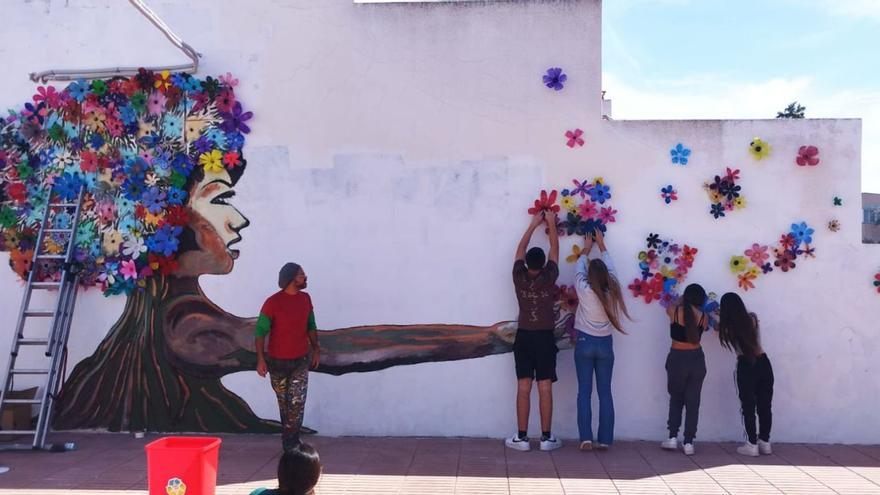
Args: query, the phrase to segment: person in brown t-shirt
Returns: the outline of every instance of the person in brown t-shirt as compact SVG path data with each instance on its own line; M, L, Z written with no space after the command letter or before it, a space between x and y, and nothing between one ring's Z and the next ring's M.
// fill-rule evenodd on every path
M558 263L559 249L556 213L547 210L534 215L517 248L512 276L519 306L518 328L514 344L514 357L518 384L516 405L517 411L518 433L504 442L508 448L524 451L530 450L527 429L530 407L530 397L533 379L538 385L542 435L540 445L541 450L551 450L561 447L561 442L551 435L552 401L552 382L556 381L556 355L558 351L554 334L556 319L554 308L556 296L556 282L559 274ZM545 260L545 253L540 247L533 247L526 251L534 230L545 222L549 233L550 247L549 260Z

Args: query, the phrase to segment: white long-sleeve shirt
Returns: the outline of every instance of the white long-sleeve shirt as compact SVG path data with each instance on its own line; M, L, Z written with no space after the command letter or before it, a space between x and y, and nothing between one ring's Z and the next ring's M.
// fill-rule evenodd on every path
M613 327L600 300L591 287L587 277L587 258L585 254L580 256L576 264L575 279L575 287L578 298L578 305L575 317L575 329L586 334L598 337L604 337L612 334ZM610 274L616 277L616 272L610 256L606 250L600 255Z

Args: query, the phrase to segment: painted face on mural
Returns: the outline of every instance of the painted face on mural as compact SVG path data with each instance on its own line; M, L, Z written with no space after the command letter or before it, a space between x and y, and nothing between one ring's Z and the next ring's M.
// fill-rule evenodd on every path
M240 231L248 226L249 222L231 202L235 194L234 185L229 173L225 172L207 175L193 185L189 195L190 219L189 227L194 235L195 245L192 250L180 254L180 269L177 275L226 274L232 270L234 261L239 255L239 251L232 246L242 239Z

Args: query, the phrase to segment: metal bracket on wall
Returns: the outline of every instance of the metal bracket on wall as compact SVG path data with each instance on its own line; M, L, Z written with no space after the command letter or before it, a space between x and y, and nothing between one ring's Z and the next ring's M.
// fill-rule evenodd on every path
M183 41L141 0L128 0L132 5L153 24L177 47L193 62L188 64L154 67L148 67L149 70L157 71L184 72L193 74L198 71L200 53ZM108 68L72 70L49 70L30 74L30 79L35 82L46 82L50 80L69 81L80 79L96 79L115 76L132 76L138 73L138 67L112 67Z

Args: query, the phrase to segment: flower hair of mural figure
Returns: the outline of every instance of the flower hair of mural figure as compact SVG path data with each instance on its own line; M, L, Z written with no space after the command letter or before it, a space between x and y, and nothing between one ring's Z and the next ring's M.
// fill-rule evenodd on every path
M238 101L233 88L239 82L231 77L197 79L185 74L157 74L144 70L134 77L74 82L64 89L42 88L22 109L11 112L0 129L0 248L10 252L10 265L20 275L27 274L42 211L49 199L45 191L68 197L85 183L84 215L76 239L77 259L82 266L82 285L99 287L107 295L124 294L128 298L122 314L91 356L76 364L57 401L56 429L105 428L110 430L280 432L280 424L257 417L245 401L221 385L221 376L255 368L254 333L256 318L242 318L228 313L207 298L198 284L201 274L229 274L239 253L233 247L249 222L230 201L247 165L242 152L252 116ZM319 332L323 355L318 372L338 374L379 370L398 365L472 358L511 351L517 322L504 321L490 326L448 325L374 325ZM36 266L40 280L58 276L58 265ZM60 213L52 217L53 226L69 225L70 217ZM561 345L565 343L564 314L557 320ZM46 248L58 243L49 235Z

